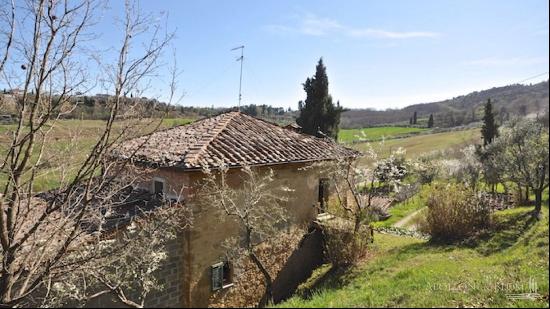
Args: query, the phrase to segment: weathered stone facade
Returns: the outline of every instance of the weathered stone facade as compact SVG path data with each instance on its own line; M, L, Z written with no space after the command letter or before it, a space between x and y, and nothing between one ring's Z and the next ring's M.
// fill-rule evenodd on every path
M160 281L164 286L162 291L153 293L147 298L146 307L207 307L212 301L211 276L210 272L211 266L219 262L223 259L226 252L222 245L228 237L237 235L238 227L234 222L224 219L214 207L200 206L197 202L196 190L199 186L203 176L202 171L183 171L172 168L164 168L150 171L141 179L139 186L145 188L151 188L153 179L165 181L166 195L183 200L188 207L192 207L194 215L192 228L187 231L171 242L168 248L168 260L165 266L158 273ZM317 215L317 208L320 177L319 172L312 168L304 169L307 164L283 164L257 168L264 171L271 169L275 172L275 185L285 186L294 189L284 206L288 209L293 226L305 230ZM241 169L235 168L228 173L228 184L232 186L240 186ZM288 248L288 252L280 253L288 258L296 248ZM277 266L277 272L284 267L284 263Z

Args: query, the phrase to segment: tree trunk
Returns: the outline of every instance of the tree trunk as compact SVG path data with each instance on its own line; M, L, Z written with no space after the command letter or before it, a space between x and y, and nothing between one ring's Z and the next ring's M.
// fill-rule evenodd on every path
M542 206L542 190L537 190L539 189L535 190L534 189L535 197L535 207L533 213L533 217L537 218L535 219L540 219L540 214Z
M273 303L273 297L272 284L273 284L271 276L267 270L263 265L254 252L250 251L249 256L264 276L266 289L264 297L261 300L258 306L262 308L267 306L268 305Z
M273 302L272 284L272 279L270 274L256 255L253 250L251 238L253 236L251 235L252 231L251 228L247 227L246 232L246 236L245 240L248 253L249 256L252 261L260 271L264 277L265 283L265 287L266 289L264 297L259 301L258 307L265 307Z
M505 182L500 183L502 184L504 191L505 194L509 194L509 189Z

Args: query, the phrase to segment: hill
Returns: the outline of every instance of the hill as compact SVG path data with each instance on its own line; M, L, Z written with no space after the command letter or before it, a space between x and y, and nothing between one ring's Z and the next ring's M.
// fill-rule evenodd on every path
M533 85L514 84L502 87L495 87L486 90L473 92L469 94L438 102L416 104L400 109L377 110L369 109L353 109L342 113L341 128L359 128L378 125L399 123L408 124L409 120L416 111L421 122L425 122L429 114L434 114L435 126L448 127L462 125L477 121L482 117L482 105L490 98L494 103L494 109L497 114L497 119L502 120L513 115L524 116L538 112L542 113L548 109L549 99L549 85L547 80Z

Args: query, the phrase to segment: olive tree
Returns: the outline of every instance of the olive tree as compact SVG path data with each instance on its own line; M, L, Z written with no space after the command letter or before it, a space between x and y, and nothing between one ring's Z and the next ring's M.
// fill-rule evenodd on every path
M533 213L537 218L540 214L542 203L542 194L549 184L549 147L548 143L549 137L548 130L544 128L541 124L531 120L524 120L517 119L512 121L502 130L502 134L489 145L487 149L494 154L491 158L492 164L499 172L505 180L516 183L518 188L525 187L530 189L535 195L535 208Z

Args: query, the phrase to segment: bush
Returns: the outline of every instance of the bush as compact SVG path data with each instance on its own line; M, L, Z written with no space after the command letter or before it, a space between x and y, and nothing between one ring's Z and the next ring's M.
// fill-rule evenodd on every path
M461 184L451 184L443 185L439 184L431 186L427 203L428 209L426 219L426 232L430 234L433 240L446 242L463 239L473 235L489 226L490 222L490 208L481 195Z
M347 267L356 264L367 252L367 245L372 241L371 229L366 226L362 226L358 231L354 233L352 223L344 220L339 220L323 226L324 246L324 253L326 261L337 267Z
M412 168L413 168L413 172L418 178L418 182L421 184L429 184L436 180L439 176L441 168L438 159L433 155L422 157L413 163Z

